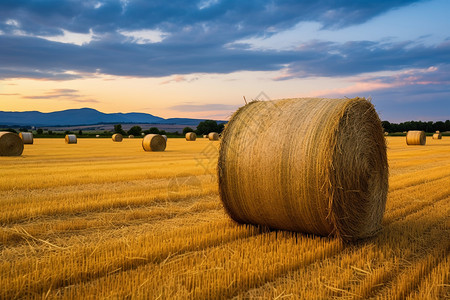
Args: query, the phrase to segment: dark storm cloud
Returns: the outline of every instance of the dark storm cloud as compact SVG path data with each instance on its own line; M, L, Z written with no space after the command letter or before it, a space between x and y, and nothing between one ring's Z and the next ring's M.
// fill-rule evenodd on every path
M91 29L100 33L109 32L119 29L132 30L159 27L174 33L184 26L199 24L211 25L216 28L222 28L223 32L229 31L230 27L239 24L243 32L254 34L262 31L269 27L281 29L293 25L300 21L318 21L326 27L339 27L362 23L374 17L392 9L421 1L417 0L394 0L366 1L354 0L340 1L330 0L304 1L292 0L273 1L251 0L243 1L235 0L212 1L212 4L201 9L203 1L172 0L174 1L158 0L149 1L145 0L126 1L116 0L104 1L100 0L80 1L74 0L70 1L54 0L43 1L25 0L9 0L0 2L0 20L13 19L19 21L24 31L42 34L47 33L55 33L60 28L75 32L86 33Z
M6 36L0 36L0 71L3 77L21 77L70 79L74 75L63 72L76 71L80 73L101 73L126 76L155 77L177 74L187 74L195 72L212 73L226 73L245 70L263 71L278 70L286 66L286 75L280 80L298 77L327 76L345 76L384 70L397 70L407 68L425 68L450 61L450 41L436 46L413 45L409 43L397 44L380 44L373 42L356 42L340 44L325 42L313 42L298 50L282 51L269 50L261 51L241 48L235 49L204 47L200 45L187 44L182 46L183 54L178 46L163 43L140 45L129 43L114 43L110 41L96 41L83 46L53 42L37 38Z
M405 45L383 45L372 42L358 42L342 44L323 42L314 42L297 50L280 51L251 49L245 44L235 45L232 49L226 46L246 37L269 36L283 29L289 28L301 21L316 21L329 28L338 28L361 23L390 10L419 1L415 0L377 1L334 1L330 0L308 1L256 1L214 1L208 6L205 1L146 1L142 0L132 1L40 1L10 0L0 2L0 29L3 33L0 37L0 78L11 78L22 77L55 80L75 79L81 76L68 72L87 73L101 73L128 76L155 77L196 72L213 73L227 73L244 70L255 71L279 70L287 67L287 74L285 78L317 76L341 76L386 69L391 70L414 66L425 66L448 60L448 45L429 47ZM167 36L162 42L149 44L136 44L119 32L145 29L161 30ZM81 33L93 33L97 38L81 46L50 41L36 37L62 34L63 30Z

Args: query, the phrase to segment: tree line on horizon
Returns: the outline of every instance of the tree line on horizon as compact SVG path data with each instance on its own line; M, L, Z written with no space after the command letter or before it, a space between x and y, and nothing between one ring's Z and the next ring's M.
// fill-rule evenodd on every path
M142 133L147 134L165 134L179 136L185 135L188 132L194 132L199 135L207 134L213 132L221 133L223 131L225 124L223 123L218 124L215 120L207 120L200 122L195 130L190 127L185 127L182 133L177 132L167 132L163 130L160 130L156 127L152 127L144 131L140 126L133 126L127 131L123 130L121 124L114 125L114 133L118 133L138 136ZM426 122L422 121L410 121L398 123L392 123L388 121L382 121L382 126L385 132L392 133L409 131L410 130L422 130L428 133L432 133L438 131L444 132L446 131L450 131L450 120L444 121L435 121L437 122L430 121ZM31 129L31 126L19 127L13 127L15 128L0 125L0 130L4 131L8 131L16 133L21 132L26 132ZM40 135L44 133L42 128L37 129L37 134ZM52 135L52 131L48 131L48 135ZM81 129L78 134L82 134ZM73 133L68 131L67 131L64 133Z
M450 119L445 121L439 121L435 122L431 121L426 122L420 121L410 121L398 123L392 123L388 121L382 121L382 125L385 131L385 132L392 133L399 132L403 132L411 130L422 130L428 133L432 133L438 131L444 132L446 131L450 131Z

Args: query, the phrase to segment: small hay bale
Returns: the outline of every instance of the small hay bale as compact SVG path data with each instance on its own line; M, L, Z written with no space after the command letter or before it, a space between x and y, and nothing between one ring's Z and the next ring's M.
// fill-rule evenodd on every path
M384 132L384 135L387 136L390 134L388 132Z
M134 138L134 135L129 135L128 138Z
M118 133L112 135L112 140L115 142L122 142L123 138L122 134Z
M143 132L142 131L141 136L145 136L145 133Z
M142 142L142 146L145 151L164 151L166 147L166 139L162 136L158 134L149 134L145 135Z
M195 141L197 137L195 133L193 132L190 132L186 133L185 137L187 141Z
M101 136L97 134L96 137L97 138L99 138Z
M433 134L432 138L435 139L442 139L442 134L439 132L437 132Z
M21 132L20 131L19 136L22 140L24 144L33 144L34 140L33 139L33 134L30 132Z
M406 141L407 145L425 145L426 143L426 136L424 131L420 131L410 130L412 131L408 131L406 137Z
M77 144L77 136L74 134L68 134L65 136L65 140L66 144Z
M208 137L210 141L214 141L219 140L219 134L216 132L212 132L208 134Z
M335 235L345 240L354 240L374 235L380 230L387 197L388 185L388 165L385 140L380 120L373 105L364 98L344 99L329 99L303 98L272 101L254 101L240 108L231 118L222 135L219 153L218 168L218 178L220 198L229 216L237 222L267 226L271 228L316 234L326 236Z
M203 135L203 138L208 138L208 135Z
M9 132L0 132L0 156L20 156L22 153L24 149L24 143L22 139L17 134Z
M167 143L167 136L165 135L161 135L166 141Z

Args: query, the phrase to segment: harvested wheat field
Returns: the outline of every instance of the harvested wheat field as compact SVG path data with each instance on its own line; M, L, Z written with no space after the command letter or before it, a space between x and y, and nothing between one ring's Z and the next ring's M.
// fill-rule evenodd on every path
M216 171L219 144L203 139L191 144L184 139L170 139L165 152L144 152L139 139L127 139L120 143L110 143L109 139L78 139L78 144L68 147L58 139L35 139L34 145L26 145L21 157L0 157L0 252L0 298L94 298L205 299L237 298L282 299L444 299L450 297L450 139L428 140L425 147L407 147L404 137L387 137L390 172L388 195L381 233L372 238L348 244L335 237L323 237L237 224L227 216L219 198Z

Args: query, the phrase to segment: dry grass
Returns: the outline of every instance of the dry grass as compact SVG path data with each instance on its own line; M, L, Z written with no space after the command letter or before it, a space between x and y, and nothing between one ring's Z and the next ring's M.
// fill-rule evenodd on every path
M445 299L450 297L450 187L448 183L450 158L450 139L430 140L427 147L406 147L404 138L388 137L388 156L391 169L390 186L382 230L376 237L354 244L346 244L335 238L326 238L234 224L225 213L218 196L214 161L217 157L216 144L202 139L195 143L188 143L183 139L170 139L166 151L145 153L138 138L112 144L106 139L79 139L76 147L67 147L58 139L35 139L33 146L25 145L23 157L1 157L0 190L0 298L83 298L218 299L222 298L307 299Z

